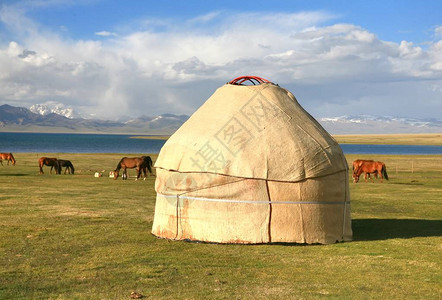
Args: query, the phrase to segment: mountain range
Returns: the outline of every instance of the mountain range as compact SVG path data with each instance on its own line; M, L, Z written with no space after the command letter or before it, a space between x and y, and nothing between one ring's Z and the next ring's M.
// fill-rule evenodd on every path
M148 116L144 116L124 122L94 119L76 118L70 118L64 115L52 112L40 107L34 108L35 113L29 109L22 107L16 107L5 104L0 106L0 131L23 132L48 132L77 133L95 133L136 134L159 135L169 135L176 131L190 116L183 115L164 114L152 117Z
M176 131L190 116L185 115L163 114L156 116L143 116L126 121L118 121L102 120L76 117L72 109L61 107L52 108L42 105L35 105L29 109L22 107L16 107L6 104L0 106L0 131L23 132L48 132L77 133L103 133L157 135L169 135ZM358 116L347 116L323 118L318 118L318 122L331 134L378 134L411 133L442 133L442 119L421 119L360 115Z
M430 119L406 118L386 116L357 115L359 116L345 116L329 118L321 118L317 120L326 130L332 134L388 134L411 133L442 133L442 119Z

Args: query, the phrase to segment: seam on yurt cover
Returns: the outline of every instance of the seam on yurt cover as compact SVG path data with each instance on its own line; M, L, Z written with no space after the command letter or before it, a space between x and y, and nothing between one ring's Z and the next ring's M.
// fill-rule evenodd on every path
M302 235L301 240L304 244L306 241L305 232L304 219L303 206L300 204L298 204L299 211L300 217L301 231ZM298 191L298 196L299 194L301 198L302 197L301 188L301 186L299 185L297 185Z
M321 149L323 154L325 155L327 160L329 163L329 165L332 165L332 161L331 163L329 156L324 153L326 153L325 149L329 149L331 148L330 145L328 147L324 147L309 133L302 127L298 124L297 125L298 129L299 128L314 141L317 145Z
M175 194L178 195L184 195L189 193L196 192L209 189L209 188L218 187L225 185L230 185L228 184L236 183L247 180L247 178L241 178L238 180L231 181L224 183L222 183L205 187L193 189L193 190L186 191L180 194ZM211 173L207 173L210 174L220 175L222 174ZM240 177L226 176L229 177L234 178L238 178Z
M323 177L330 176L337 173L342 172L348 171L348 168L344 169L339 169L336 171L329 173L322 174L320 175L308 176L293 180L271 179L267 178L255 177L247 177L230 174L221 173L207 172L187 171L183 171L165 168L159 167L155 167L164 170L174 172L193 174L209 174L225 176L236 178L246 179L259 180L268 180L274 182L294 183L310 179L322 178Z
M304 243L306 242L305 233L304 219L304 215L302 205L300 204L298 204L300 215L301 226L302 238L302 242Z
M182 194L178 195L173 194L169 195L161 194L157 195L167 198L175 198L191 200L202 201L212 202L233 203L258 204L302 204L323 205L321 204L328 205L345 205L346 203L350 203L350 201L279 201L247 200L225 199L218 199L202 197L183 196Z
M176 195L176 233L174 238L173 238L174 240L178 238L179 224L180 217L179 216L179 195Z
M266 189L269 203L269 212L268 229L268 242L271 242L272 240L271 229L272 211L272 203L269 189L268 180L265 181L266 185Z

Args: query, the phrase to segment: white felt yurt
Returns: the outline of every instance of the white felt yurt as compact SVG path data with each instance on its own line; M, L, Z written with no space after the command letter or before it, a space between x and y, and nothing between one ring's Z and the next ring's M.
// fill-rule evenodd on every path
M223 243L333 243L339 241L348 241L352 238L348 173L348 167L343 152L335 140L301 107L292 93L262 78L250 76L237 78L219 88L169 139L162 148L155 165L157 172L155 187L157 194L152 234L162 238Z

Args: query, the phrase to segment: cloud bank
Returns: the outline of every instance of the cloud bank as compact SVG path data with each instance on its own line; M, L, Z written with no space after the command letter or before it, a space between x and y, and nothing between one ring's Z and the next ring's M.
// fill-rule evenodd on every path
M274 13L236 13L219 11L182 21L149 19L138 20L137 24L127 25L120 33L117 29L99 31L91 30L96 39L76 40L50 30L30 19L21 7L4 5L0 10L0 22L15 38L9 40L0 35L0 102L18 106L26 106L53 101L68 105L83 113L93 114L102 118L148 115L164 113L191 114L221 85L237 76L246 75L262 76L293 92L301 104L315 117L363 114L420 117L439 117L442 105L442 31L440 26L434 28L434 39L424 46L416 45L409 41L398 43L380 40L375 34L357 25L337 23L327 26L336 16L322 12Z

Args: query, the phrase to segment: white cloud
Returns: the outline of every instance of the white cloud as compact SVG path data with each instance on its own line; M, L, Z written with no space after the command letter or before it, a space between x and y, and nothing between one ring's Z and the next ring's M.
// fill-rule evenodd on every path
M41 103L51 100L101 116L115 117L119 115L151 115L165 112L190 114L222 84L240 75L251 74L265 77L292 91L313 115L324 116L350 114L359 106L371 111L364 112L376 115L377 107L383 108L379 114L395 115L394 107L401 107L400 112L430 116L442 110L441 103L433 99L441 99L442 73L442 41L433 42L425 49L405 40L399 44L381 40L373 33L353 24L323 25L335 16L322 12L282 13L240 13L214 12L182 22L150 19L143 22L147 29L143 31L132 31L124 35L106 31L96 32L97 36L112 36L112 39L86 40L73 41L54 34L27 18L22 11L2 7L0 20L17 33L17 40L0 47L0 100L13 105ZM414 103L410 96L419 97L419 107ZM153 30L161 25L162 30ZM405 103L414 109L407 108Z
M217 18L221 13L219 12L210 12L210 13L200 16L194 18L188 21L191 23L207 23Z
M437 38L438 36L439 38L442 37L442 26L437 26L434 31Z
M95 32L95 35L100 36L106 37L113 36L117 36L118 34L112 32L106 31L98 31L100 32Z

